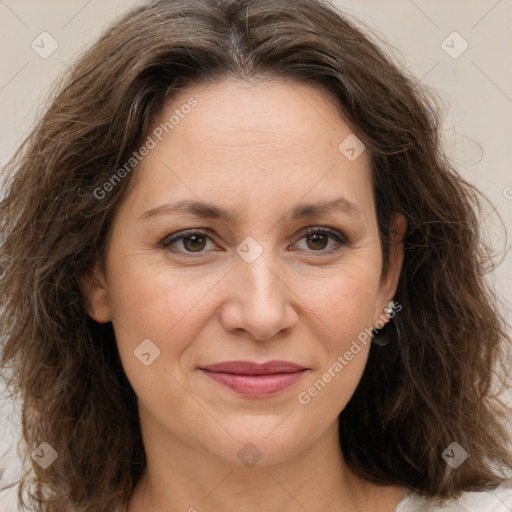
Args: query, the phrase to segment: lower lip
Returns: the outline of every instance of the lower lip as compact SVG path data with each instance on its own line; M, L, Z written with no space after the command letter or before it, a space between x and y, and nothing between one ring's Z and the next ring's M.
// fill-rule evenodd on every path
M245 375L214 372L202 369L203 373L212 379L240 394L255 397L268 397L279 393L290 387L298 381L304 374L305 370L289 373L282 373L262 375Z

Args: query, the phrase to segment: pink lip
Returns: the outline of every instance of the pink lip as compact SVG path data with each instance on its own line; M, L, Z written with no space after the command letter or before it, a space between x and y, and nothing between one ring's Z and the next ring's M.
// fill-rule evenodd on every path
M265 397L274 395L286 389L291 386L301 378L307 369L297 364L285 361L271 361L266 363L260 364L247 361L229 361L210 365L200 368L204 374L219 383L243 395L255 397Z

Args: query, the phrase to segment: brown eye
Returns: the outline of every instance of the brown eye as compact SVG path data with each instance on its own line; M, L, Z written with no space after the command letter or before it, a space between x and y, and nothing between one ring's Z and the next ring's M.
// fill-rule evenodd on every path
M206 252L204 250L211 239L205 231L193 230L195 231L182 232L166 238L161 242L161 246L174 252L183 253L185 254Z
M188 254L199 254L208 252L207 247L209 241L213 243L207 231L197 230L193 230L174 234L161 241L161 246L175 253ZM301 249L307 252L330 253L339 249L348 244L345 238L338 232L332 229L323 227L325 228L310 228L302 237L298 242L306 241L306 247Z
M325 249L328 243L328 238L330 237L324 233L313 233L315 234L308 235L307 238L309 245L310 243L309 247L314 250L320 250Z
M299 249L309 252L330 253L347 245L348 243L341 233L329 228L324 227L322 228L310 228L299 241L305 240L305 247Z
M188 251L193 252L200 252L205 247L206 243L206 237L199 235L191 235L183 238L183 245Z

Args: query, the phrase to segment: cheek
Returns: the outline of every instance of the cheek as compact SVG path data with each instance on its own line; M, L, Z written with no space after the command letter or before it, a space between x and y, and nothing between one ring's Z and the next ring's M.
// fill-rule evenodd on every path
M160 339L166 334L170 334L181 325L195 323L190 320L203 310L208 301L208 292L212 290L219 278L218 273L192 272L182 269L172 269L159 263L153 263L145 254L139 255L135 254L124 257L117 265L113 264L109 277L109 307L114 317L124 324L132 337L154 337Z
M321 422L325 427L335 420L346 406L353 394L362 376L367 360L370 348L370 344L357 343L345 346L346 350L339 350L332 354L329 363L322 368L308 379L304 381L304 385L298 390L296 398L297 406L303 414L304 421L302 426L314 428L315 423Z
M125 252L126 255L112 256L109 274L109 307L119 332L118 341L121 346L127 345L133 350L143 340L149 338L162 349L173 351L178 354L186 348L186 344L195 338L219 304L215 304L217 294L222 288L222 276L227 273L228 267L209 272L201 268L175 268L151 261L145 254ZM373 250L351 252L339 266L321 270L312 268L307 275L301 275L297 272L286 272L287 285L293 292L290 297L290 303L298 301L296 307L301 308L300 302L305 306L301 314L306 325L317 323L329 340L329 351L339 348L366 327L372 324L376 295L378 288L377 261L373 261ZM229 293L223 293L223 301L229 301Z
M183 393L182 373L178 367L183 353L194 339L199 336L209 310L208 291L212 289L218 279L204 273L199 279L181 271L171 272L160 265L152 264L144 256L130 255L119 260L116 266L114 257L109 275L109 305L114 321L115 334L123 369L141 403L154 412L171 405L174 410L185 410L187 406L187 395Z
M223 302L230 300L230 293L222 286L222 276L227 274L229 268L225 267L207 272L202 268L173 268L169 265L152 262L147 254L124 249L124 253L111 254L109 272L109 306L113 318L119 350L127 373L141 364L134 356L135 349L146 339L151 340L161 352L160 365L164 359L170 365L179 364L181 356L211 321L217 307ZM378 289L378 260L370 249L350 252L339 266L328 268L311 268L306 275L287 269L285 281L292 292L289 299L298 308L299 318L298 332L304 329L310 330L312 341L320 353L323 364L332 365L337 356L349 350L352 342L367 327L372 325L376 293ZM359 365L351 364L354 369Z
M167 268L149 262L141 255L132 255L119 260L116 266L114 257L109 275L109 307L112 314L117 344L124 370L137 394L144 401L154 401L154 390L164 387L172 392L177 385L171 376L175 375L180 380L179 373L175 370L190 343L199 336L211 308L211 298L208 292L214 288L219 277L203 273L194 277L182 270L172 272ZM181 394L177 393L172 399L179 402Z
M319 417L326 425L333 421L345 407L356 389L365 368L371 344L371 327L373 323L373 315L376 290L375 280L371 272L362 273L348 273L336 280L331 280L329 285L324 288L326 294L315 294L310 303L318 318L316 325L316 338L311 350L322 354L320 363L315 370L299 389L296 398L300 408L305 407L306 421L313 425Z
M335 276L315 281L315 293L311 294L307 302L317 319L317 326L324 335L317 335L318 349L323 352L322 362L310 379L300 390L306 393L305 402L298 402L315 404L312 408L327 408L333 413L341 411L352 395L363 373L371 345L371 330L379 281L377 260L373 266L370 259L361 258L356 262L347 263L342 271Z
M337 270L321 276L307 283L303 282L303 287L300 293L305 298L305 302L315 313L318 318L323 320L332 333L340 334L338 340L343 340L357 333L361 330L373 324L373 318L379 287L379 270L378 261L373 262L371 258L365 258L363 254L359 253L352 258L348 258Z

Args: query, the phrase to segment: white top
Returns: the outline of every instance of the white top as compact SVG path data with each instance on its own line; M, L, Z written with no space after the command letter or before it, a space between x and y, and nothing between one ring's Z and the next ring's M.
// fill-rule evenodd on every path
M463 492L459 498L455 499L444 499L434 498L428 499L417 493L406 489L406 494L396 507L393 512L512 512L512 478L502 481L498 487L492 490L469 492L471 491Z

